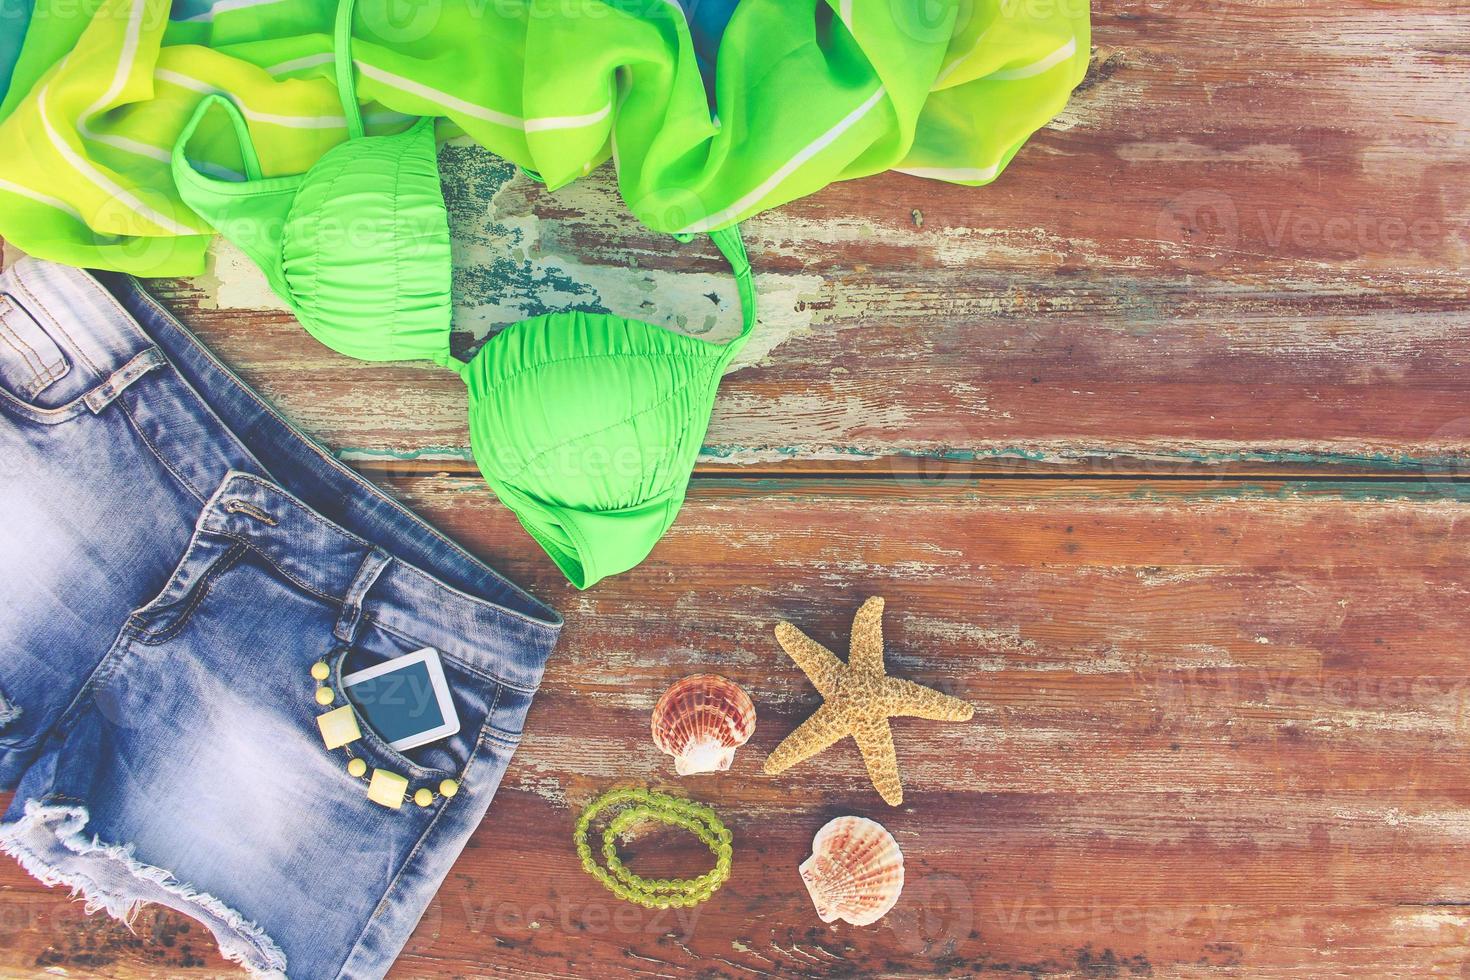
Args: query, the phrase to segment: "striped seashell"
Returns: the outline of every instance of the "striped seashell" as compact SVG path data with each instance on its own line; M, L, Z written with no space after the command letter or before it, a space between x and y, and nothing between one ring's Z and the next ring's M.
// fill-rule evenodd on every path
M749 740L755 729L755 708L750 698L740 686L720 675L698 674L681 679L665 691L654 708L651 725L654 742L664 752L674 757L676 772L680 775L729 770L737 748Z

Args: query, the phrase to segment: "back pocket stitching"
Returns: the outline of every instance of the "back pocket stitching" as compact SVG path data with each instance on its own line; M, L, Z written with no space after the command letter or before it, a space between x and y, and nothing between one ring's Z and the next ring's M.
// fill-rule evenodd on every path
M39 354L0 316L0 330L4 330L0 336L10 348L18 354L33 377L32 382L22 387L27 397L33 397L51 383L58 379L63 373L64 362L60 360L48 366Z
M94 375L100 377L104 375L86 354L86 349L77 344L67 331L63 320L55 315L34 291L23 281L15 281L14 288L17 293L23 292L31 303L47 317L50 323L65 339L79 358ZM98 291L106 293L98 284Z
M6 341L19 354L26 365L39 379L49 376L51 381L59 376L60 369L64 364L64 360L59 360L53 365L48 366L43 358L19 333L7 320L4 314L4 309L0 309L0 325L7 333ZM0 301L4 302L6 308L28 316L9 296L0 294Z
M302 581L288 571L268 554L253 545L247 537L210 526L209 533L235 541L238 545L251 551L293 586L329 605L341 608L342 602L340 598L332 596L313 587Z

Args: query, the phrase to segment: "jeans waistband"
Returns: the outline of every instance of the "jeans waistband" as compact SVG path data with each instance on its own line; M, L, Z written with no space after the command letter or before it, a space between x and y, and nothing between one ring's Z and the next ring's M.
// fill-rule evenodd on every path
M553 610L497 574L305 437L241 381L131 277L106 274L101 281L84 271L26 258L5 271L0 291L66 345L101 382L149 351L158 350L200 401L258 461L263 473L229 472L204 507L199 526L245 539L303 585L343 605L344 623L359 614L439 649L501 683L534 690L563 622Z
M328 521L284 489L252 473L231 472L202 510L197 527L204 531L235 538L261 554L298 587L341 606L335 635L344 643L349 643L363 618L436 649L474 671L512 687L534 692L538 683L547 626L510 613L497 604L452 589L380 547Z

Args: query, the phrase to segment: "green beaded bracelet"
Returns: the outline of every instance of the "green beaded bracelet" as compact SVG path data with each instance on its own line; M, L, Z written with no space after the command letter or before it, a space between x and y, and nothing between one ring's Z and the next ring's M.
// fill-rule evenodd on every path
M702 804L642 789L618 789L609 791L595 800L583 811L576 825L574 841L583 868L616 896L646 907L661 909L692 906L708 899L729 878L732 852L731 835L713 809ZM694 879L645 879L631 872L617 856L616 839L642 820L654 820L688 830L711 850L715 857L715 867ZM606 869L595 862L587 837L593 819L603 809L626 806L612 818L603 832L602 853L607 863Z

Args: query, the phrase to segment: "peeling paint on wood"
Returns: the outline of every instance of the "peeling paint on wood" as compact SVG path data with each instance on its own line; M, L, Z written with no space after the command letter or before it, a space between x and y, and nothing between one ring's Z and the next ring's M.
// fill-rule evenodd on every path
M1384 47L1383 11L1251 4L1209 18L1143 2L1100 7L1094 72L1060 124L1040 132L998 183L978 191L895 174L839 185L747 223L764 305L764 322L724 386L703 457L708 468L865 460L878 471L926 458L991 470L1008 460L1109 470L1120 457L1215 467L1228 462L1413 470L1456 467L1470 452L1470 298L1463 281L1470 254L1470 159L1464 139L1470 56L1452 41L1461 14L1413 4L1393 8L1392 43ZM733 296L721 262L707 244L680 246L627 220L608 167L553 195L481 151L450 144L443 153L457 253L456 306L462 350L509 320L558 308L605 309L716 337L734 328ZM465 460L458 385L411 366L356 365L323 350L286 320L258 315L214 318L206 307L260 291L168 283L169 296L212 343L265 385L283 357L301 364L300 383L280 394L286 410L349 459ZM400 379L426 411L405 418L398 401L360 397L387 378ZM270 353L254 338L269 329Z
M394 970L394 976L1257 976L1470 976L1470 797L1466 796L1470 563L1464 514L1470 490L1470 143L1470 11L1426 0L1380 5L1112 1L1096 4L1093 66L1074 100L994 186L975 191L894 174L840 185L751 221L746 231L763 301L761 327L724 383L686 510L646 564L583 594L570 589L473 473L459 380L430 364L358 364L324 350L301 331L237 252L218 247L208 277L157 285L205 340L291 417L476 552L562 609L569 623L500 794ZM482 152L453 143L442 150L456 261L456 349L462 354L512 319L564 308L607 310L717 339L737 322L729 275L708 242L681 246L628 220L607 167L554 196ZM773 780L759 775L761 757L815 707L816 695L779 654L769 630L782 617L840 648L853 608L873 593L887 595L891 670L975 702L977 720L959 729L909 720L895 725L908 803L891 812L872 795L850 744ZM735 876L710 904L680 915L618 904L582 873L567 840L576 811L596 792L640 782L714 802L736 835ZM131 934L0 862L0 968L7 976L236 977L195 923L149 908ZM817 922L795 872L817 827L840 812L881 818L904 846L910 878L897 909L868 930ZM739 680L757 699L760 725L731 772L677 781L647 738L647 711L672 679L712 668ZM684 875L706 856L677 835L651 834L629 848L640 871Z
M631 222L608 166L553 195L505 161L462 138L441 148L440 163L451 227L454 262L454 330L478 341L512 322L563 310L610 313L639 319L720 344L740 331L739 301L728 268L708 244L681 245L670 236L658 236L656 243L669 253L713 254L718 264L713 272L651 268L640 264L639 249L623 251L624 265L585 262L579 256L578 236L589 234L583 225L607 229L618 242L627 237L618 230ZM730 370L761 361L790 336L810 328L813 312L805 303L819 294L823 281L815 275L757 274L761 308L761 331L733 363ZM233 245L218 240L210 249L209 272L194 283L199 310L285 311L287 305L272 293L261 271ZM570 224L557 216L570 211L583 221Z
M1418 482L1385 499L1190 487L1129 481L1017 480L989 492L959 480L910 487L890 481L707 480L698 484L679 522L645 565L586 594L564 585L507 513L469 479L415 477L392 485L406 503L566 612L569 622L498 798L396 967L396 975L993 975L1134 975L1145 963L1153 976L1430 975L1456 971L1468 960L1470 820L1462 785L1470 701L1464 646L1470 573L1463 505ZM782 658L770 629L782 617L838 648L855 606L867 594L886 595L890 670L976 703L977 720L959 727L908 720L895 724L907 803L890 810L873 796L850 744L772 779L759 774L760 759L815 706L815 692ZM641 782L716 803L736 837L734 877L712 902L682 918L619 904L581 872L567 838L579 807L609 785ZM150 911L137 941L118 925L97 924L8 865L0 865L0 908L28 918L0 950L0 965L19 972L46 962L82 975L214 976L225 969L181 918ZM819 924L794 871L824 820L847 811L882 819L904 847L910 880L895 913L870 929ZM647 737L647 715L660 690L683 674L712 667L744 684L758 702L758 730L728 773L678 780ZM661 832L632 844L633 861L653 874L677 873L704 860L698 846Z

